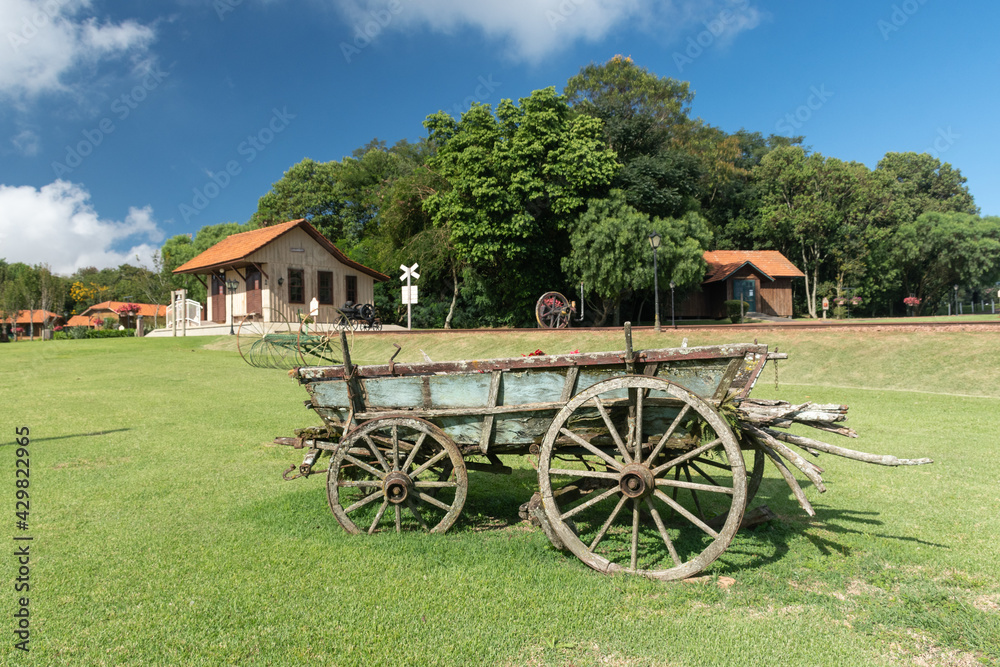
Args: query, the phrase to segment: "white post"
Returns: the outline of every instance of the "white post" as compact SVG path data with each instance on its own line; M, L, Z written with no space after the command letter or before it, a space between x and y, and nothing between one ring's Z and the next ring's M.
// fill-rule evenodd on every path
M415 300L413 297L413 290L411 286L411 276L415 279L419 278L420 274L416 270L419 265L415 262L412 266L400 265L403 275L399 278L406 281L405 294L405 300L407 307L407 330L411 329L411 314L412 304Z

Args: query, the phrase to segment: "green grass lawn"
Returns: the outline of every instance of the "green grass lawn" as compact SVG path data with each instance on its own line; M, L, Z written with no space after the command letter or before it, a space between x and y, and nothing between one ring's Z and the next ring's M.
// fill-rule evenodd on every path
M16 562L7 556L0 602L0 664L75 665L217 664L786 665L971 665L1000 663L1000 587L996 540L1000 530L1000 457L996 456L1000 367L996 333L687 332L642 332L635 336L636 348L733 342L733 336L756 336L792 357L764 375L753 395L849 404L860 440L836 442L868 451L936 459L931 467L884 468L823 456L827 494L804 485L818 516L806 518L775 471L769 468L759 496L781 519L738 535L701 583L667 583L597 574L518 519L517 508L537 487L534 472L523 459L508 478L472 472L464 514L446 535L347 536L326 507L323 475L285 483L279 472L301 459L300 453L269 442L319 420L301 405L306 393L282 371L247 367L229 338L123 339L19 343L0 346L0 424L10 555L15 535L31 534L31 652L13 649ZM355 336L353 355L358 363L385 363L398 342L405 347L396 361L434 360L517 356L540 348L549 353L623 349L621 333L561 331ZM31 428L31 513L28 533L14 530L14 429Z

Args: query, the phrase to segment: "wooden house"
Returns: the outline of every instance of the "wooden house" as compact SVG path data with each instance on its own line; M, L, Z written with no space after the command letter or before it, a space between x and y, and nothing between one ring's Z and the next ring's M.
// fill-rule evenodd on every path
M701 292L690 295L683 301L678 310L679 317L687 317L720 319L726 317L725 301L742 299L750 305L749 311L781 317L792 317L792 279L804 278L804 274L779 252L770 250L752 251L719 250L704 253L707 269L706 276L701 285Z
M195 274L206 286L208 294L206 319L218 323L240 322L246 316L268 322L280 319L295 322L299 314L308 313L312 299L318 301L320 321L335 321L336 309L346 302L371 303L374 297L374 283L390 280L387 276L350 259L303 218L259 229L231 235L174 270L174 274ZM236 291L230 294L226 285L231 280L237 281Z

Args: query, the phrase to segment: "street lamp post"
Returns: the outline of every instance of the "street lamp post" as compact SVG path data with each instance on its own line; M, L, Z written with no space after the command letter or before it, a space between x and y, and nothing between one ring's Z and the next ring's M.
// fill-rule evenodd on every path
M955 308L954 312L957 316L959 314L959 310L958 293L959 287L956 283L954 286L955 304Z
M659 308L658 278L657 255L657 251L660 245L661 239L660 235L655 231L648 236L649 242L653 251L654 263L654 298L655 310L654 329L657 333L661 331Z
M669 284L671 291L671 318L672 328L676 328L674 309L674 295L675 283L672 279Z
M229 279L225 283L230 295L230 310L229 314L230 322L230 335L234 335L235 333L233 326L234 317L233 306L233 296L238 286L238 282L234 279Z

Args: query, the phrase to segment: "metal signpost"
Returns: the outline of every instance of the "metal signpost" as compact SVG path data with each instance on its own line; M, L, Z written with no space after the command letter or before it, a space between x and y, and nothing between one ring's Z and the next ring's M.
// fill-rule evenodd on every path
M417 286L411 284L411 279L419 279L420 275L416 270L419 265L416 263L409 267L401 264L400 269L404 272L400 278L401 281L406 280L406 286L402 288L402 302L407 305L407 329L411 329L412 318L412 304L417 303Z

